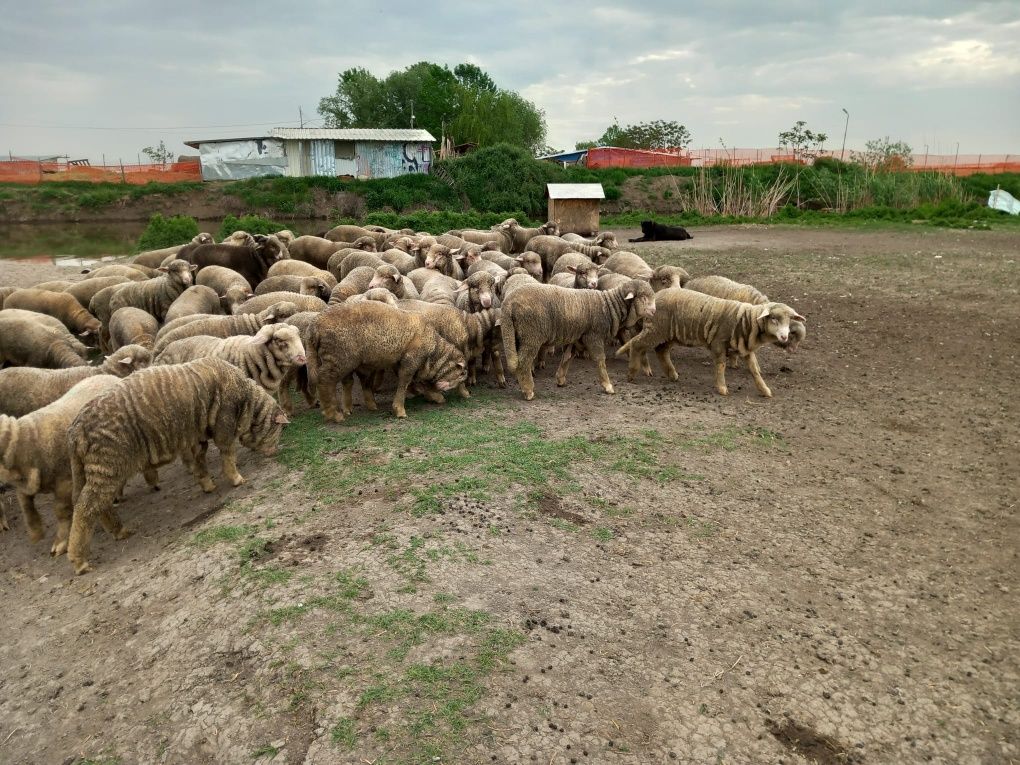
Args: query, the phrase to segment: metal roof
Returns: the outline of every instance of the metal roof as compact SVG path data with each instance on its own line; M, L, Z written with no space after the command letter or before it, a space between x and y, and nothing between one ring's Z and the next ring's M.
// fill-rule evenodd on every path
M577 162L584 156L587 154L587 150L574 150L545 155L537 157L540 160L549 160L563 162Z
M346 129L324 128L273 128L269 137L292 140L306 140L315 139L353 141L417 142L432 142L436 140L428 131L421 129Z
M547 191L549 199L604 199L605 195L601 184L597 183L581 184L550 184L547 184Z
M435 138L427 131L422 129L342 129L320 128L274 128L266 135L189 140L183 143L193 148L199 148L199 144L226 142L260 140L271 138L282 140L331 140L354 141L407 142L435 142Z

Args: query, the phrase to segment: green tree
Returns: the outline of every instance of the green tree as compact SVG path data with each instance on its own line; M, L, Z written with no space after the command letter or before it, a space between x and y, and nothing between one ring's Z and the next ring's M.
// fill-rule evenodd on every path
M685 148L690 145L692 138L687 128L677 121L654 120L621 127L616 121L605 130L601 137L594 141L583 141L575 144L575 149L585 149L597 146L612 146L621 148L642 149L650 150L657 149Z
M415 126L425 129L438 138L445 132L451 135L456 143L471 142L484 146L504 142L534 150L545 142L545 115L531 103L512 91L500 89L488 74L474 64L460 64L452 69L429 62L419 62L400 71L393 71L382 80L363 68L352 68L339 73L337 92L320 100L319 111L327 126L375 128L410 127L413 113Z
M149 146L142 149L141 152L147 155L154 164L165 165L171 161L173 157L173 153L166 146L162 139L156 147Z
M805 121L799 119L790 130L779 132L779 148L789 148L796 159L814 158L820 152L824 143L828 136L820 132L816 133L807 128Z
M890 141L889 135L882 138L867 141L865 153L852 153L853 160L876 170L895 170L909 167L913 162L911 146L902 141Z

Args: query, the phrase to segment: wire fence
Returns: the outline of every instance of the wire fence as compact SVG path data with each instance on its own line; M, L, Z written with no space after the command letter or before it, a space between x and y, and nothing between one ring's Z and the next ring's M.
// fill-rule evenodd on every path
M131 184L144 184L152 182L202 181L201 167L198 161L168 163L164 165L148 164L93 165L73 162L20 159L16 158L0 159L0 183L42 184L47 182L66 181L104 182Z

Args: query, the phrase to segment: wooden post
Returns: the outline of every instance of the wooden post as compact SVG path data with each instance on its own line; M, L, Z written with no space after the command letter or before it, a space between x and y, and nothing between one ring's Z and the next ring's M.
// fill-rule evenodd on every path
M124 167L122 159L119 160L120 164L121 171L122 177L122 184L126 184L126 177L124 169Z

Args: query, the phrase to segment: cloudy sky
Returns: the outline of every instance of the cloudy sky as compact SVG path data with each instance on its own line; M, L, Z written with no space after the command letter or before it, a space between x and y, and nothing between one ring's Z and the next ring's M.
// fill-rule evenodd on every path
M478 63L502 86L518 90L546 112L551 146L562 148L598 135L615 117L622 124L653 119L675 119L687 125L698 148L775 146L777 133L800 119L829 135L828 148L840 148L846 107L850 114L847 147L861 148L866 140L886 135L909 142L916 151L976 153L1020 153L1020 2L858 0L843 7L817 0L680 2L489 2L247 1L154 3L141 0L0 0L5 35L0 57L0 151L23 155L54 154L132 162L141 148L163 139L174 152L188 152L184 139L255 135L273 126L297 126L299 106L316 126L318 99L334 90L338 71L360 65L380 75L420 60Z

